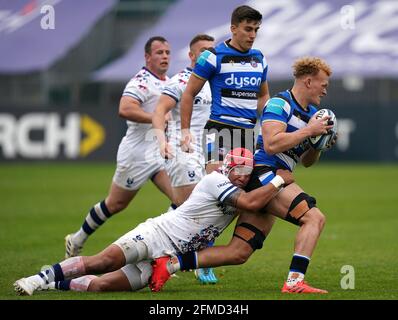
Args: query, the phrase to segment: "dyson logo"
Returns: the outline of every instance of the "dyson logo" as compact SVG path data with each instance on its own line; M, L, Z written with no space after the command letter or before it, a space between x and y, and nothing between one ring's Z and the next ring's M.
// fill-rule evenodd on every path
M225 84L230 86L235 85L236 88L241 88L244 86L260 86L261 82L261 77L236 77L232 72L231 76L225 79Z

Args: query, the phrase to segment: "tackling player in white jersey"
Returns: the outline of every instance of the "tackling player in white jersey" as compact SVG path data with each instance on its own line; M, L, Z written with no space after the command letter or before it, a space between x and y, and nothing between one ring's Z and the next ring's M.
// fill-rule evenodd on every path
M241 189L248 183L253 167L253 155L248 149L236 148L229 152L225 158L221 171L215 171L205 177L199 182L186 202L175 210L147 220L120 238L97 255L84 257L80 256L67 259L48 268L35 275L17 280L13 285L18 294L31 295L37 290L52 289L82 291L134 291L145 287L148 283L152 273L151 261L166 254L179 254L201 249L222 233L238 213L238 209L252 211L256 211L264 207L279 191L280 185L293 183L293 176L287 171L280 170L275 179L266 185L247 193ZM94 274L103 274L100 278Z
M194 98L191 125L191 132L194 138L192 142L193 149L191 153L183 152L180 147L181 135L181 108L180 103L181 97L186 88L189 79L191 75L197 59L203 51L214 46L214 38L205 34L197 34L191 41L189 45L189 52L190 66L178 73L169 80L160 97L152 120L160 146L160 154L166 159L166 168L170 178L175 206L181 205L189 196L195 186L205 174L205 159L203 153L202 141L203 129L207 121L210 114L210 107L212 100L210 87L207 82ZM195 274L200 282L204 284L210 283L214 284L218 281L211 268L195 270ZM167 130L167 138L165 134L165 124L167 117L171 112L171 118L168 123Z
M143 184L151 179L158 188L173 201L170 180L164 168L164 159L160 157L158 145L154 137L150 136L152 125L152 115L161 92L168 78L166 74L169 66L170 48L166 39L159 36L149 38L145 46L145 57L146 65L129 81L124 90L119 107L119 115L127 121L128 129L119 146L117 157L117 166L110 189L109 193L106 199L94 205L90 210L81 227L77 232L67 235L65 239L66 250L65 258L76 256L81 252L83 245L90 235L110 217L126 208Z

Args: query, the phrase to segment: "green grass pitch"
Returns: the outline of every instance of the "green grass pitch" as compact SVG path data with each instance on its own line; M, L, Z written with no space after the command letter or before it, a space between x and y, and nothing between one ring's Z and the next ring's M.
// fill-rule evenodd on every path
M327 217L326 225L311 261L306 278L312 285L330 290L328 295L284 295L279 292L288 272L297 228L284 221L277 221L262 250L258 250L245 265L215 268L220 283L213 286L202 286L194 278L193 273L180 273L169 281L162 292L154 294L147 288L135 293L107 293L39 292L31 297L17 297L11 284L18 278L36 273L43 266L62 260L64 253L64 235L78 229L91 206L106 196L114 169L114 164L4 164L0 166L0 241L1 245L0 264L0 299L49 299L60 300L83 299L133 299L137 300L178 299L235 299L239 300L256 299L398 299L398 293L398 165L336 164L320 164L308 169L299 167L296 172L296 181L310 194L316 197L320 208ZM165 211L170 202L149 182L138 194L136 198L126 210L110 220L89 239L83 252L87 255L94 254L147 218L155 216ZM345 265L353 266L355 273L355 289L342 290L340 282L344 275L340 269ZM225 244L230 240L232 229L231 225L215 244Z

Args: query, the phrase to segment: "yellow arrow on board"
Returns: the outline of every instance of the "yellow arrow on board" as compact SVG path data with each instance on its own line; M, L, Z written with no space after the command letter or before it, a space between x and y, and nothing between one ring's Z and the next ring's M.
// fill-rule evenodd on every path
M82 140L80 144L80 156L86 157L89 154L102 145L105 139L105 131L103 127L97 122L87 115L83 115L81 118L81 129L85 136Z

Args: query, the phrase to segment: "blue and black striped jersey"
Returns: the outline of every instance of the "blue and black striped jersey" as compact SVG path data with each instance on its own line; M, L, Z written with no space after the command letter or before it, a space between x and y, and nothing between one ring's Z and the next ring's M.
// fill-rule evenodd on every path
M218 45L213 49L204 51L199 57L194 68L193 73L198 77L209 81L212 93L212 101L210 119L219 122L244 128L254 128L257 118L257 97L262 83L266 81L268 66L266 60L261 52L256 49L251 49L245 52L242 52L230 46L227 41Z
M261 119L261 124L268 121L278 121L287 125L286 132L293 132L306 126L313 115L318 110L314 105L309 105L307 110L303 109L296 100L290 90L286 90L277 94L277 95L270 99L263 111ZM292 171L299 160L301 155L308 149L309 145L307 139L298 145L284 152L278 153L274 155L270 155L264 150L263 137L262 138L261 130L257 140L256 152L254 157L256 165L266 165L277 168L281 167Z

